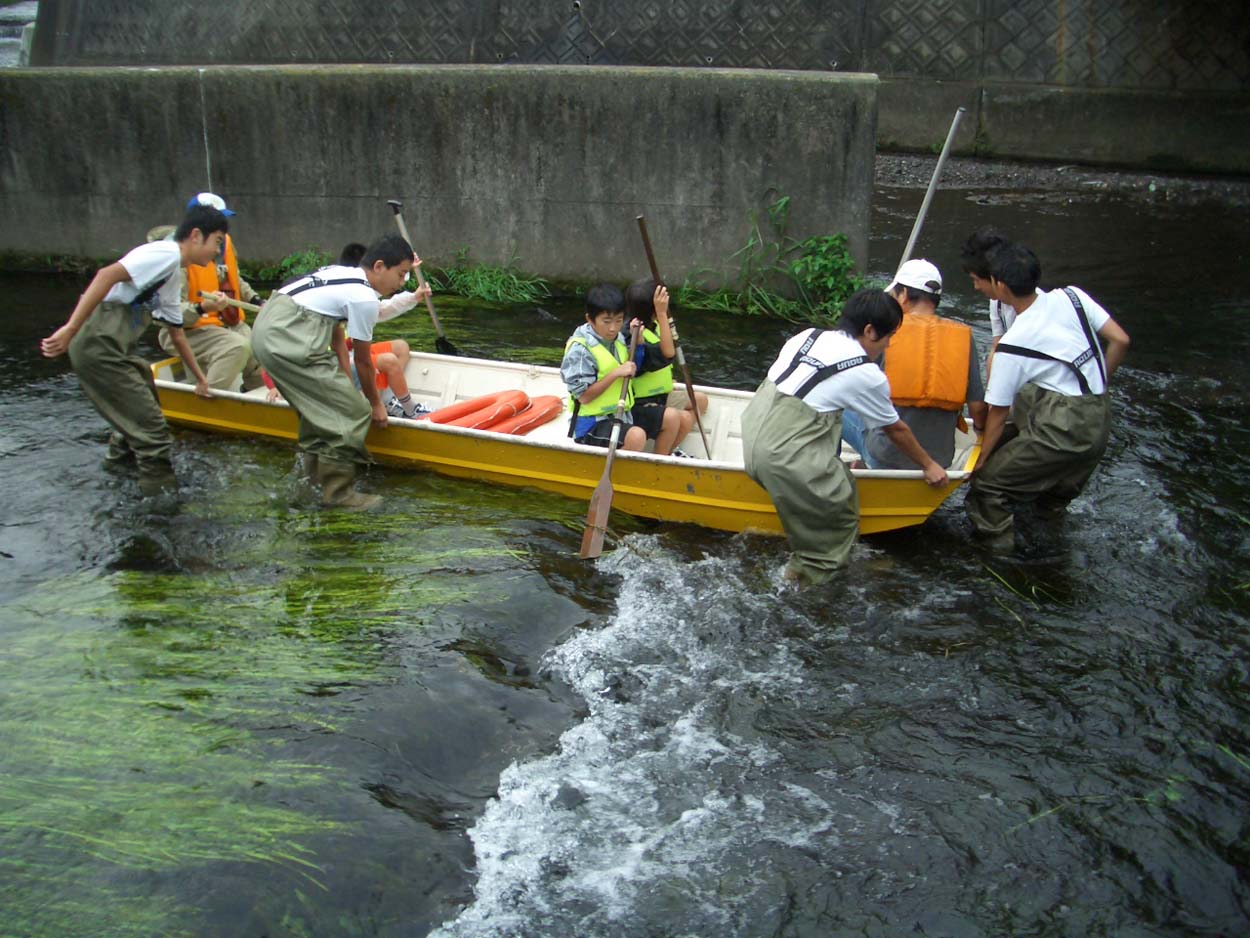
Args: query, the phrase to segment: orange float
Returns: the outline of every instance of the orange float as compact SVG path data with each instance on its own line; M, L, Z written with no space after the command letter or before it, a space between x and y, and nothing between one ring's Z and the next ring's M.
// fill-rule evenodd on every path
M550 395L531 398L529 407L514 416L505 419L489 427L490 431L513 435L523 435L557 417L564 410L564 401L561 397Z
M501 421L514 416L530 405L528 395L519 389L491 394L453 404L435 411L425 418L432 423L476 429L486 429Z

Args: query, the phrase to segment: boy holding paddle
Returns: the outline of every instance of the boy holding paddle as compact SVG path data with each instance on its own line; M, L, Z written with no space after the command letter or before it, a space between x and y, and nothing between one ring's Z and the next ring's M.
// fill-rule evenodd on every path
M594 446L609 447L614 425L621 424L620 449L642 451L648 437L643 429L634 425L630 412L633 402L632 387L627 390L624 413L619 421L613 416L621 397L622 382L636 375L637 367L621 334L625 321L625 299L618 287L604 283L591 288L585 297L586 323L578 327L566 344L561 373L573 402L573 415L570 433L576 443Z

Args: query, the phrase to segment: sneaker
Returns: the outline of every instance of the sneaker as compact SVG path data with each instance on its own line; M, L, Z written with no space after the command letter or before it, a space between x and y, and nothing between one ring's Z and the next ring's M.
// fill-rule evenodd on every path
M386 404L387 413L389 417L404 418L403 408L397 399L393 398Z
M674 457L687 459L696 458L685 452L679 448L675 447L672 451L670 455Z

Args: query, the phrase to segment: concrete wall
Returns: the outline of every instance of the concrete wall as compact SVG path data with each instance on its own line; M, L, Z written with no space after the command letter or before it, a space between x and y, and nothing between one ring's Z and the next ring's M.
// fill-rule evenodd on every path
M663 274L674 279L702 268L723 268L750 235L748 216L783 194L790 196L792 236L846 232L861 266L866 260L877 112L875 76L779 71L606 68L581 71L539 66L331 66L321 67L29 69L0 71L0 251L114 256L137 243L152 224L176 222L188 197L198 190L216 190L239 214L233 226L244 257L274 259L310 245L336 252L342 244L394 230L386 199L402 198L416 249L434 262L449 262L462 245L479 261L506 262L558 279L633 278L647 271L634 216L645 213Z
M1245 117L1250 104L1250 10L1244 2L1159 0L727 0L717 3L658 3L653 0L399 0L383 4L352 0L265 0L219 5L205 16L201 0L41 0L34 63L54 66L267 63L438 63L686 66L878 73L883 79L880 148L923 150L942 140L956 105L969 107L957 153L1155 168L1250 173L1250 148Z

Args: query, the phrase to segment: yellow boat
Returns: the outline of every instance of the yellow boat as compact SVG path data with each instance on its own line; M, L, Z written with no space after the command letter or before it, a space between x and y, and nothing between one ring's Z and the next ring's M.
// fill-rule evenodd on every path
M744 472L739 417L753 393L696 385L711 400L703 421L711 453L706 452L696 427L681 446L693 459L619 451L612 472L613 507L629 514L662 521L689 523L732 532L782 533L779 520L766 492ZM561 414L523 436L394 418L385 429L371 428L366 443L373 458L386 465L430 470L445 475L552 492L587 502L602 475L606 450L576 445L567 437L568 405ZM200 399L185 380L180 359L172 358L151 365L162 410L171 424L205 431L295 441L298 417L285 402L268 403L264 387L248 393L215 392L213 399ZM424 353L413 353L406 373L413 399L436 409L496 392L518 389L533 397L552 395L567 398L558 368ZM966 479L979 451L973 435L960 435L949 483L940 489L925 485L920 471L853 470L858 485L861 533L875 533L921 524Z

